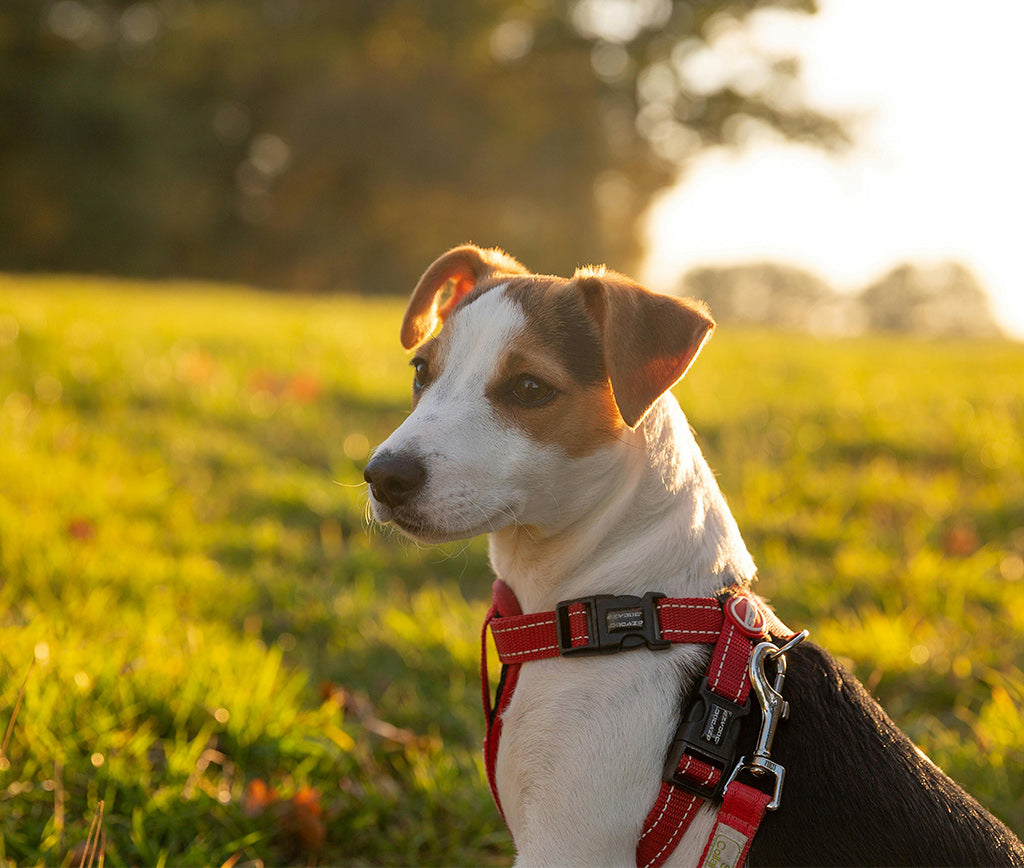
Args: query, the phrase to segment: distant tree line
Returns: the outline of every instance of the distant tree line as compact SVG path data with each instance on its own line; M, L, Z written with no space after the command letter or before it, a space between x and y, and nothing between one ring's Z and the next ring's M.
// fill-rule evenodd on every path
M288 288L402 292L439 250L465 240L506 246L537 270L561 271L596 260L629 270L639 256L637 217L703 147L742 142L754 128L769 128L787 138L837 146L846 140L842 123L809 109L801 99L798 65L789 57L749 52L740 64L712 61L750 14L771 7L812 14L815 0L343 0L6 0L0 6L0 268L206 277Z
M988 296L975 275L965 266L954 261L928 266L902 264L857 293L839 293L814 274L792 266L764 263L718 268L691 269L680 281L680 294L705 299L718 322L772 327L828 335L855 334L865 332L911 333L932 336L994 337L1002 333L994 317Z

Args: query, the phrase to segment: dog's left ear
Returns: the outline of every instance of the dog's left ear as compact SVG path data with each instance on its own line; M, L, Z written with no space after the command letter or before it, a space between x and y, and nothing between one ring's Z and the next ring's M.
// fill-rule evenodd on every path
M630 428L635 428L662 394L670 389L686 372L714 328L714 322L703 302L655 293L616 273L587 270L577 273L575 280L580 288L587 311L597 325L602 340L605 364L616 404L623 419Z
M412 349L427 339L439 323L443 323L465 295L469 293L480 280L492 273L521 274L529 273L517 260L498 249L484 249L471 245L463 245L452 249L440 257L424 272L411 296L401 327L401 341L405 349ZM440 291L452 280L452 290L446 295Z

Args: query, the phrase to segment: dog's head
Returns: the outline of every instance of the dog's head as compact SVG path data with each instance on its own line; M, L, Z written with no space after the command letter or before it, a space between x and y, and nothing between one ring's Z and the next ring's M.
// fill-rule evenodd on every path
M701 304L651 292L623 276L600 268L581 269L570 279L531 274L508 254L467 245L448 251L427 269L412 294L400 331L404 348L414 350L413 413L377 450L365 470L374 517L393 523L412 537L429 542L466 538L514 524L541 527L573 518L566 513L567 493L581 488L581 476L600 472L603 451L619 443L625 431L637 428L656 401L682 377L714 326Z

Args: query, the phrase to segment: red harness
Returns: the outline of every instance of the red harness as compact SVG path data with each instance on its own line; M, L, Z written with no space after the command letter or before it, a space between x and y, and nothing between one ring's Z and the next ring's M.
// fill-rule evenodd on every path
M777 808L785 769L768 758L777 720L789 712L779 693L785 673L785 652L807 634L794 635L769 609L761 607L743 589L735 588L717 598L669 598L651 592L642 597L599 595L561 603L555 611L523 615L513 591L499 579L493 584L493 601L483 627L481 673L486 729L484 749L489 785L500 812L501 808L494 775L503 714L512 697L522 663L550 657L611 653L643 646L662 650L674 643L714 645L707 673L691 697L669 751L659 796L647 817L635 857L639 868L659 868L669 857L705 801L723 799L699 865L741 865L766 810ZM750 710L749 694L752 682L763 710L761 736L751 762L736 759L739 725ZM503 669L493 704L487 669L487 631L490 627ZM739 774L753 778L774 775L775 789L770 794L737 778ZM766 657L778 660L774 687L764 683L763 662ZM790 641L783 649L765 642L771 637Z

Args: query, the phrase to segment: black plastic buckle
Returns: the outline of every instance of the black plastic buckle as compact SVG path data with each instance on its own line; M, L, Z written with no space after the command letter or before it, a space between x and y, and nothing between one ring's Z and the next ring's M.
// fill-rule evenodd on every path
M649 591L643 597L631 596L598 595L560 602L556 607L556 623L559 651L562 656L605 654L644 646L658 650L668 649L672 643L662 638L655 602L666 595ZM588 645L573 647L568 608L577 603L583 605L587 621Z
M668 752L663 773L663 780L702 798L710 800L719 798L736 763L741 726L751 707L750 696L742 706L732 702L709 690L706 676L700 682L681 721ZM679 774L678 767L684 755L688 755L720 769L722 773L714 785L703 786Z

